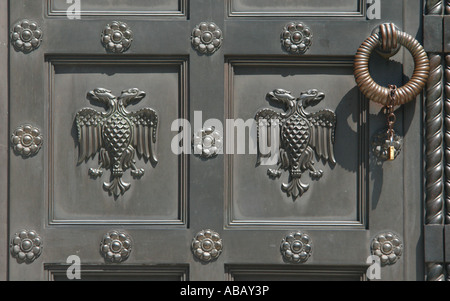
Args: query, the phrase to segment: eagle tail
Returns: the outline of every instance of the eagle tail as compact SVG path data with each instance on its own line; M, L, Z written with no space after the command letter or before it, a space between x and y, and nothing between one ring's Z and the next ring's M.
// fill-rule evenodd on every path
M283 184L282 187L283 192L285 192L290 198L291 196L295 199L302 196L309 188L309 184L305 184L301 182L300 177L300 176L296 177L292 177L292 178L288 184Z
M118 197L128 191L131 186L131 184L123 182L121 178L122 177L116 177L109 183L104 183L103 186L105 190L112 194L116 197Z

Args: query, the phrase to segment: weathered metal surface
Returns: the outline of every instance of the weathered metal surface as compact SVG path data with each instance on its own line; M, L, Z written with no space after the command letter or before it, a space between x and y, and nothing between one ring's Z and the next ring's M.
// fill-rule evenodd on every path
M9 264L0 265L0 271L13 280L65 280L68 256L78 254L82 263L82 279L150 279L187 280L270 279L364 280L372 237L388 229L404 238L404 255L396 264L382 270L382 280L423 279L424 266L416 263L421 256L420 241L421 194L415 190L423 178L420 166L421 142L419 135L422 124L419 106L408 105L397 117L408 151L400 153L403 159L381 169L370 156L369 139L384 122L376 108L366 102L355 85L353 74L354 52L375 26L384 22L393 22L406 32L417 32L420 28L422 3L393 0L380 6L380 20L368 20L363 0L327 1L249 1L199 1L119 0L83 3L78 21L68 18L66 0L31 1L9 0L9 10L0 10L10 22L7 34L24 18L35 21L45 34L38 47L26 53L10 47L9 82L8 116L3 115L11 131L23 123L38 126L43 139L42 147L33 157L25 160L14 153L9 132L4 135L10 153L2 155L8 172L8 204L1 203L1 212L8 212L9 229L34 229L45 243L45 249L32 264L16 264L16 259L8 253ZM314 170L323 171L322 179L310 183L312 188L296 203L282 191L278 181L267 181L267 169L255 166L258 153L227 153L230 131L220 132L225 154L217 153L213 160L200 160L188 155L174 155L171 145L179 130L177 119L190 120L192 125L186 137L193 137L195 131L212 129L206 120L230 120L253 121L267 93L281 87L297 95L313 86L328 96L316 106L318 111L327 109L335 113L336 122L334 152L335 165L317 157ZM157 165L140 155L127 136L126 143L137 151L135 159L145 165L146 173L124 193L118 189L116 202L85 174L89 170L95 172L99 165L92 159L80 165L76 115L87 105L85 95L95 87L107 87L115 96L133 86L147 92L147 97L128 106L131 113L150 107L158 113ZM387 63L374 54L370 72L380 83L402 85L403 75L413 64L399 53ZM304 23L314 35L308 50L300 55L290 54L280 43L280 33L287 23ZM308 254L307 242L280 249L280 239L298 228L312 237L314 253ZM203 22L214 23L223 35L210 40L211 27L199 36L209 54L197 52L193 30ZM110 158L128 151L118 146L118 138L108 131L98 142L100 149L110 145ZM193 254L192 242L199 229L217 229L220 237L197 244ZM100 240L110 228L132 237L132 254L123 249L125 241L110 234L99 250ZM281 254L282 250L307 252L307 262L293 264ZM119 179L131 184L133 174L112 175L97 173L104 183ZM117 121L107 123L106 129L112 129L131 116L119 113ZM101 104L94 100L89 105L97 112L102 112ZM306 42L294 30L291 41ZM114 20L127 24L123 31L113 25ZM89 151L93 139L86 150L89 158L100 155ZM114 265L108 260L120 253L121 257ZM197 111L202 111L203 122L194 119ZM254 142L245 128L247 146ZM205 148L215 154L208 137ZM289 172L279 178L286 184L289 180ZM111 252L106 264L102 251ZM127 121L123 134L133 128ZM295 135L291 133L289 142L297 143ZM193 143L189 141L186 148L192 150Z

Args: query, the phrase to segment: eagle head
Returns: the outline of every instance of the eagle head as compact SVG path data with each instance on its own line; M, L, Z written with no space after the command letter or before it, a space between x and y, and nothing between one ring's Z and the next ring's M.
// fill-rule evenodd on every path
M276 103L285 105L287 108L295 106L296 100L296 99L292 94L291 92L283 89L276 89L273 91L268 93L267 95L267 99Z
M118 97L118 99L125 107L131 103L132 102L137 102L143 99L146 95L146 93L136 88L130 88L132 89L128 89L121 92L123 93Z
M305 108L310 106L314 106L321 102L325 97L325 94L315 89L312 89L305 92L302 92L299 99L300 100L302 101L302 106Z
M97 88L93 90L89 92L88 91L87 98L92 101L97 101L107 105L110 106L112 101L114 101L115 97L111 92L110 90L103 88Z

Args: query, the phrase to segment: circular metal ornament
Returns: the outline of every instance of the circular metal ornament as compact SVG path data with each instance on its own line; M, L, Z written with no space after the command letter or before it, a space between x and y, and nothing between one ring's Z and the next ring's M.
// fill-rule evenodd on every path
M41 255L42 251L42 240L35 230L28 231L30 230L23 229L13 235L11 239L10 246L10 251L12 256L17 259L17 263L32 263Z
M203 158L207 159L215 157L222 151L223 139L220 133L213 127L209 128L203 129L194 134L193 140L193 144L194 154L198 155Z
M222 240L217 232L210 230L202 230L196 235L192 242L191 248L194 256L204 262L210 262L217 259L221 255L223 248L223 244Z
M400 238L395 234L391 232L386 232L388 233L383 233L376 236L372 241L371 246L371 250L372 254L379 257L382 265L391 265L396 263L400 258L403 252L403 244Z
M381 27L382 31L373 34L360 46L355 57L354 68L354 74L356 82L362 93L369 99L385 106L390 104L390 88L379 86L372 78L369 71L369 63L372 52L379 47L383 49L394 49L397 47L396 43L405 47L409 50L414 60L415 68L412 76L409 82L403 86L397 89L397 97L394 106L405 104L413 100L423 91L428 79L430 68L429 59L424 49L417 40L410 35L388 26L389 27Z
M41 134L40 129L28 124L26 124L21 126L17 127L11 136L11 143L15 153L22 156L24 158L30 157L37 154L41 148L43 143L43 137Z
M305 263L309 259L312 254L312 243L311 239L308 235L301 232L293 232L286 236L282 241L280 249L284 259L289 262L296 263Z
M303 54L309 49L312 44L313 35L311 30L308 26L303 23L299 22L292 22L285 25L281 34L281 42L283 46L286 51L292 54Z
M100 251L105 260L112 263L119 263L123 262L127 260L132 250L132 240L130 236L126 233L118 230L114 230L104 235L104 236L100 245Z
M101 39L102 43L107 51L114 53L122 53L127 51L130 47L132 43L133 39L133 33L129 26L126 23L118 21L114 21L110 24L106 25L102 32Z
M24 53L28 53L38 48L42 41L43 35L42 31L36 22L24 19L20 21L13 26L10 35L11 42L13 46L17 51L21 51Z
M223 42L223 34L221 30L215 23L211 22L202 22L193 29L191 36L191 42L195 50L202 54L212 54L216 52L222 46Z

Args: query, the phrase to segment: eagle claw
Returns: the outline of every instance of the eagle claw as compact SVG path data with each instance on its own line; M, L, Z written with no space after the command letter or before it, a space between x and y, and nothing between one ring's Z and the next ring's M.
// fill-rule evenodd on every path
M99 177L103 175L103 171L99 169L90 168L88 174L89 172L89 175L95 178Z
M143 169L135 169L137 170L132 170L131 173L133 177L135 177L139 178L143 176L145 172L145 170Z
M269 177L274 179L277 178L281 177L281 173L282 174L280 170L268 169L267 173L269 176Z
M312 171L310 172L310 176L315 179L319 179L322 178L323 174L323 171L321 170L317 171Z

